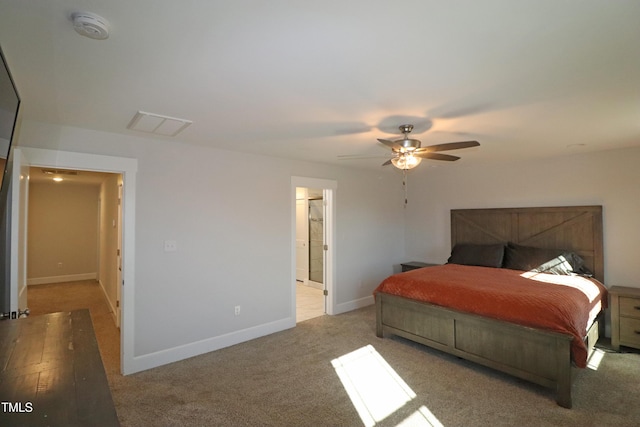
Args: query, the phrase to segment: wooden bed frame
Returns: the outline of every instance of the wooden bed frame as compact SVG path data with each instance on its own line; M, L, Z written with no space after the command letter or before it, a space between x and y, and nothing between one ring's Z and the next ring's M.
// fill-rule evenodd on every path
M377 336L382 338L385 334L394 334L555 390L558 405L571 408L572 364L570 354L571 335L517 325L509 322L495 320L397 296L379 293L376 297ZM510 242L543 248L564 249L574 251L585 260L585 264L599 281L604 282L602 215L602 206L573 206L565 207L476 209L451 211L451 229L452 247L457 243L470 243L485 244ZM590 355L599 335L600 323L597 319L584 337Z

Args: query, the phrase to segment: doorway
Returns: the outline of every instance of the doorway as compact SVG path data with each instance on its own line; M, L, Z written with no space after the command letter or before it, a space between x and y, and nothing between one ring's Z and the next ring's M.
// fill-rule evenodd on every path
M115 326L119 328L120 318L119 259L121 236L120 188L122 179L120 174L49 168L30 167L28 185L29 200L27 240L27 281L30 286L58 283L70 283L81 281L97 281L109 307Z
M134 273L135 257L135 184L137 168L137 160L135 159L31 148L25 147L13 151L18 153L19 164L13 167L32 166L63 169L113 173L120 174L122 181L121 262L121 269L122 281L116 285L121 293L120 302L121 313L120 344L120 373L127 375L147 368L143 364L138 363L133 355L134 334L133 323L134 310L133 299L135 292L135 277ZM11 260L11 271L21 271L26 265L26 253L16 250L17 256ZM27 197L17 189L14 193L12 203L18 204ZM11 278L11 290L14 295L19 295L18 289L23 283ZM21 217L17 210L11 214L13 223L18 224Z
M296 323L323 315L327 312L325 306L324 285L324 208L323 189L296 187Z
M335 209L334 196L337 185L336 181L298 177L292 177L293 208L292 221L292 245L293 249L292 266L292 310L293 316L297 322L325 314L333 314L333 310L335 298L334 280L334 227Z
M317 289L324 290L324 208L323 189L296 187L296 280L306 285Z

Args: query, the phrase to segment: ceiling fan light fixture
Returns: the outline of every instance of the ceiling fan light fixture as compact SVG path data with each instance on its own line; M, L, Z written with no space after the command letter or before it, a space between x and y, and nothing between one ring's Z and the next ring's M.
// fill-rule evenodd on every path
M416 167L421 163L422 159L413 155L412 153L408 152L400 155L396 157L391 159L391 163L397 168L403 170L407 170L412 169Z
M402 146L404 151L414 151L419 148L420 148L421 144L422 143L418 140L406 137L402 140L399 140L395 142Z
M452 161L459 160L460 157L439 153L441 151L455 150L459 149L475 147L480 145L478 141L465 141L437 144L422 148L419 140L409 138L408 134L413 129L412 125L407 124L399 127L404 135L403 139L394 141L385 139L378 138L378 141L392 150L393 157L382 164L383 167L392 163L395 167L404 171L417 167L421 162L423 158L434 160L447 161Z

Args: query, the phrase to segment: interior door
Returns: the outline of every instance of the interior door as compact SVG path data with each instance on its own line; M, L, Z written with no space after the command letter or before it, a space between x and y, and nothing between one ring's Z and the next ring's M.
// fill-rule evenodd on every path
M117 264L116 277L116 327L120 328L121 318L121 295L123 283L122 266L122 211L123 189L122 183L118 183L118 199L117 203L118 207L117 218L117 246L116 255L117 259L116 266Z
M19 313L27 308L27 236L28 214L29 171L30 165L27 158L20 149L14 148L11 175L10 204L11 208L10 221L10 291L11 295L10 306L11 312Z

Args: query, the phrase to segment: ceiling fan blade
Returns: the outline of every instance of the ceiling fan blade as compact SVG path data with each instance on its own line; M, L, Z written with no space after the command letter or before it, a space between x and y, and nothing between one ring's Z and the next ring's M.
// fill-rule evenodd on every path
M383 139L378 139L379 142L387 146L395 151L398 151L402 149L403 147L399 144L397 142Z
M392 164L391 159L388 160L381 165L382 166L386 166Z
M338 160L350 160L371 159L375 159L386 158L389 156L387 155L372 155L368 156L362 155L341 155L337 156Z
M475 147L480 145L478 141L462 141L460 142L455 142L439 144L429 146L417 149L416 152L420 152L425 153L429 152L444 151Z
M419 152L415 153L414 151L414 156L416 157L429 159L433 160L454 161L455 161L461 158L459 157L446 154L445 154L426 152Z

